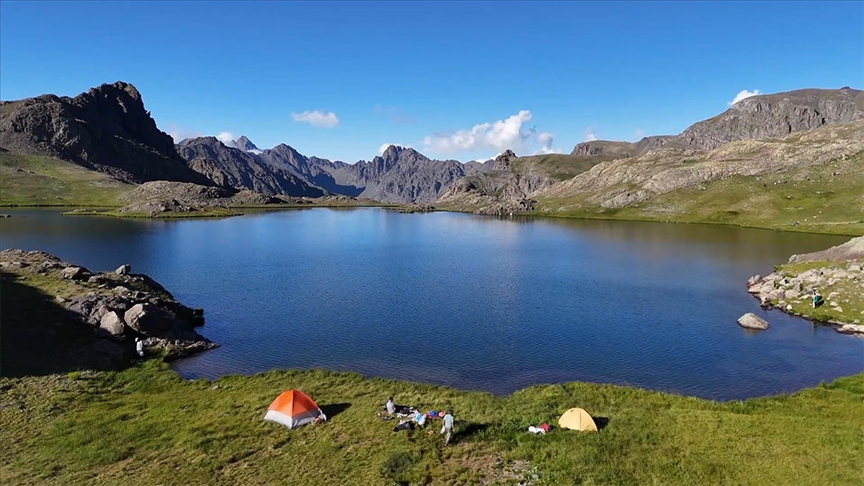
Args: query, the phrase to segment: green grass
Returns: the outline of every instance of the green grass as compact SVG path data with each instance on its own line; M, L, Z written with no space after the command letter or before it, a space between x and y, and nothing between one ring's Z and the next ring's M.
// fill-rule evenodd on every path
M135 186L117 181L107 175L86 169L71 163L52 158L17 154L9 152L0 152L0 206L72 206L115 207L122 206L116 198Z
M505 397L416 383L362 377L358 374L321 371L274 371L253 376L227 376L214 381L181 379L157 358L134 364L125 370L87 370L73 364L75 342L95 339L86 325L70 323L52 297L81 291L78 285L25 271L2 272L2 374L9 375L10 348L32 357L33 371L0 379L0 484L410 484L480 484L493 480L504 481L506 468L518 468L516 475L537 475L536 484L657 484L840 485L864 483L864 421L860 420L864 393L864 373L788 395L722 403L619 386L579 383L530 387ZM454 445L444 448L435 421L423 431L393 433L394 421L378 421L374 414L392 394L397 402L428 409L453 408L457 419ZM262 419L268 405L283 389L304 389L331 415L328 423L291 430ZM554 430L547 436L535 436L526 431L528 425L555 421L562 412L578 405L606 425L598 434Z
M578 383L533 387L505 397L404 382L364 378L356 374L315 371L275 371L250 377L230 376L214 381L184 381L155 359L121 372L89 372L0 380L4 389L0 436L4 446L0 480L5 484L87 484L92 482L154 484L390 484L400 480L416 484L470 484L501 475L498 458L505 464L528 460L540 477L537 484L860 484L864 479L864 423L859 419L864 391L864 375L857 375L791 395L722 403L614 386ZM375 413L391 393L400 402L431 408L454 407L457 423L456 444L444 449L439 434L392 432L393 422L376 420ZM290 430L261 418L275 395L288 388L303 389L327 410L344 409L325 424ZM534 436L525 430L529 424L551 421L571 406L581 406L610 422L597 434L557 430L546 436ZM437 432L441 424L433 423L426 428Z
M583 207L576 210L566 209L584 202L584 196L540 200L538 214L567 217L725 224L793 231L859 236L864 234L864 153L844 161L837 160L823 166L783 173L757 176L738 176L706 183L702 187L683 189L656 196L635 206L604 210L598 207Z
M539 169L547 173L551 178L559 180L569 179L588 170L595 165L604 161L611 160L616 157L604 156L574 156L567 154L551 154L547 155L543 155L519 157L511 163L511 170L516 173L522 173L526 172L531 168Z

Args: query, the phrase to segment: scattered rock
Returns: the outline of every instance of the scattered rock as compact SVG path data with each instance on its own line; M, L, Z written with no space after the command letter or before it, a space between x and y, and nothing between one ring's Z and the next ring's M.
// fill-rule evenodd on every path
M122 294L129 293L130 291L130 289L124 286L115 286L113 290L114 292Z
M131 265L127 264L124 264L119 267L115 270L115 274L120 275L126 275L130 273L131 271Z
M756 315L752 313L747 313L740 317L737 322L740 326L746 328L751 329L764 330L769 328L769 324L763 319Z

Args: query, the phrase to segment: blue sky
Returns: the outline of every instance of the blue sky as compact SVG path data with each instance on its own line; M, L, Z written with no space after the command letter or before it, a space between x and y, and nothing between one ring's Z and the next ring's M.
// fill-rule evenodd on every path
M305 154L351 162L374 157L383 143L407 144L434 158L484 159L512 147L519 155L549 151L569 152L575 144L590 138L636 140L643 134L676 134L692 123L721 113L741 91L771 93L808 87L861 89L864 78L864 2L725 2L434 2L155 2L4 2L0 3L0 99L9 100L49 93L72 96L102 83L123 80L136 85L160 128L178 137L227 133L247 136L263 149L285 142Z

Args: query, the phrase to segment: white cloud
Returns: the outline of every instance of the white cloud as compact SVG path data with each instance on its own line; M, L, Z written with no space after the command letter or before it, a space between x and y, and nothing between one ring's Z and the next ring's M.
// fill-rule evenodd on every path
M590 126L585 129L583 141L588 142L597 140L597 137L594 132L594 126Z
M537 141L540 145L540 150L536 153L541 154L550 154L561 153L560 150L553 147L553 143L554 137L552 133L546 132L542 132L537 137Z
M731 106L740 101L747 98L761 94L759 90L754 90L751 92L746 90L742 90L737 94L733 100L726 104L731 107Z
M533 129L523 130L522 125L533 117L529 110L522 110L517 114L511 116L505 120L500 120L490 123L479 124L470 129L459 130L454 133L440 133L425 137L423 141L424 146L442 152L473 151L479 149L491 149L502 151L507 149L520 150L523 141L532 135Z
M634 133L634 137L637 141L640 140L645 137L645 133L644 130L640 129L636 129Z
M326 113L316 110L314 111L305 111L301 113L293 113L291 114L293 121L308 123L313 127L326 128L331 128L337 126L339 122L338 118L335 113L331 112Z
M383 154L390 145L394 145L398 147L407 148L414 148L409 145L390 143L385 143L380 146L378 150L378 155L383 155Z
M230 132L224 131L216 135L216 138L225 145L229 147L237 147L233 134Z
M197 131L184 128L177 125L173 123L169 123L164 131L174 140L174 143L178 143L183 140L189 138L195 138L203 136L203 133Z

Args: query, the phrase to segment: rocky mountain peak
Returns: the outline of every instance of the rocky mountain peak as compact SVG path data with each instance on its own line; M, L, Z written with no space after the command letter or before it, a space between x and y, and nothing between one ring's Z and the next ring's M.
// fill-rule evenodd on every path
M508 149L502 153L496 157L495 157L494 161L493 170L508 170L512 160L517 158L517 156L512 150Z
M240 149L247 152L254 151L259 151L258 147L253 143L244 135L239 138L235 141L236 147Z

